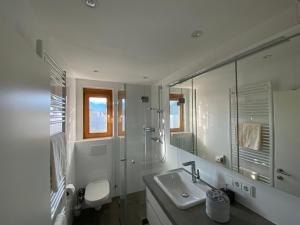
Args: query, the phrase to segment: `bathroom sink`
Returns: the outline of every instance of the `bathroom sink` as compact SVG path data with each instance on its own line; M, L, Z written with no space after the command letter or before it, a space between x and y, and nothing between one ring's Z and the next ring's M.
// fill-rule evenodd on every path
M206 197L206 191L211 188L201 181L197 181L197 183L193 183L192 180L191 175L183 169L174 170L158 175L154 176L154 179L160 187L176 206L177 208L182 209L187 209L194 206L199 204L205 201Z

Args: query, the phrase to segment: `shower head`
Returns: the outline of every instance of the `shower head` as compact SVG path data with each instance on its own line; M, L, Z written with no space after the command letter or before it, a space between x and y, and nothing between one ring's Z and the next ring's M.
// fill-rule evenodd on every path
M156 142L162 144L163 144L162 140L160 138L156 137L152 137L151 139Z
M144 103L148 103L149 101L149 97L147 96L141 96L141 101Z
M185 104L185 98L183 97L179 97L178 100L177 105L180 105Z

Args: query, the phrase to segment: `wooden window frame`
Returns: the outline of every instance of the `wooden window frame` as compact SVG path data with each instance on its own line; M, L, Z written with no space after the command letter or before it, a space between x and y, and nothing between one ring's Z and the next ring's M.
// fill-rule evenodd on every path
M184 130L184 121L183 123L184 117L184 105L182 104L180 104L180 113L179 128L170 128L170 131L173 132L183 132ZM169 97L169 103L171 100L175 101L173 100L179 101L179 98L184 96L181 94L170 94Z
M125 115L123 115L123 112L122 108L123 110L122 106L123 107L122 103L122 99L125 99L125 92L123 91L119 91L118 94L118 136L125 136L125 126L123 131L123 120L125 119Z
M112 95L112 90L105 89L101 89L83 88L83 138L86 139L91 138L95 138L112 137L113 135L113 102L112 98L113 94ZM91 97L98 97L103 98L103 97L107 98L107 132L95 133L90 133L89 130L89 98Z

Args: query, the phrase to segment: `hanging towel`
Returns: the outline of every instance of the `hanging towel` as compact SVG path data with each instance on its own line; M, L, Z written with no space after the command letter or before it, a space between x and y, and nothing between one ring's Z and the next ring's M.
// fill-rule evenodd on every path
M55 221L54 225L66 225L66 216L64 210L62 212L58 214L55 220Z
M52 136L51 135L50 142L50 177L51 189L54 193L58 191L58 186L59 182L63 179L65 171L65 154L66 150L65 139L65 134L63 133L59 133Z
M260 149L261 135L261 124L259 123L241 123L239 126L239 146L243 148L246 148L254 150L258 150Z

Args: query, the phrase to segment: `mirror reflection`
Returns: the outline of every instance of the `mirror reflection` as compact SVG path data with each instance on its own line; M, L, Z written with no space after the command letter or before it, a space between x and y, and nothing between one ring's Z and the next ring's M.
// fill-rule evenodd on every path
M205 159L231 169L252 179L269 185L296 196L300 196L300 168L299 164L300 154L300 66L300 37L293 37L288 41L258 52L240 60L211 71L179 84L170 88L170 110L171 144Z
M286 192L300 196L300 168L299 164L300 154L300 141L299 137L300 129L300 51L300 38L294 38L289 41L251 56L239 61L237 70L238 94L238 103L239 163L239 172L256 180L266 183Z
M196 135L197 149L196 154L202 158L215 162L226 167L230 168L231 164L231 152L230 125L231 127L230 118L230 111L231 97L230 93L232 89L235 94L235 69L234 64L230 64L223 67L204 74L193 79L194 89L195 89L196 109L196 116L197 120L196 127ZM235 119L236 115L234 115Z
M193 130L194 122L193 124L194 119L193 112L194 114L193 105L193 87L192 80L188 80L188 81L178 84L170 88L169 93L170 118L170 143L178 148L183 149L191 153L194 153L194 134Z

